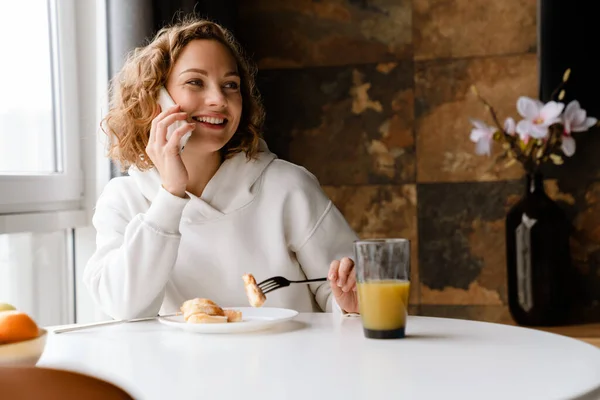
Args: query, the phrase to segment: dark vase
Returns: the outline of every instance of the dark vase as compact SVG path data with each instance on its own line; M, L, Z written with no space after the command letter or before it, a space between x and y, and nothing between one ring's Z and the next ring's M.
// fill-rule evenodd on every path
M527 174L525 195L508 213L506 219L506 247L509 309L513 318L518 324L528 326L553 326L565 324L568 315L569 299L569 281L571 262L569 242L570 224L564 212L545 192L541 173Z

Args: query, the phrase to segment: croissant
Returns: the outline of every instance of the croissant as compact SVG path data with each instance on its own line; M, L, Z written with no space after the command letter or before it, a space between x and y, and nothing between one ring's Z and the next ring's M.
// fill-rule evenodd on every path
M258 286L255 279L252 274L244 274L243 277L244 284L246 292L250 305L254 307L261 307L264 303L266 301L266 297L262 291Z
M242 313L237 310L224 310L214 302L212 300L203 298L194 298L184 302L180 308L184 315L184 320L189 323L216 323L239 322L242 320Z
M183 303L182 308L188 307L192 304L206 304L216 306L217 304L213 301L209 299L203 298L195 298L188 300Z
M187 321L190 316L196 314L201 313L214 316L225 316L223 309L213 302L207 299L198 298L196 299L188 300L182 305L181 310L184 315L184 319Z

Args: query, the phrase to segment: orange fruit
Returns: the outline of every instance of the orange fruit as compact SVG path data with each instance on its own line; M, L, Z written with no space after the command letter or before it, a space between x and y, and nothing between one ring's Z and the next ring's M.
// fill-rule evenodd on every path
M0 343L12 343L32 339L37 337L39 333L39 329L37 325L26 313L14 310L16 311L6 311L0 312Z

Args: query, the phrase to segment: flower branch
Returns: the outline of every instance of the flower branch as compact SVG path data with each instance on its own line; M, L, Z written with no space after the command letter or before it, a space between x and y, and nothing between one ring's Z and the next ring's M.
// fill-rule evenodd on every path
M553 93L552 98L558 93L557 101L552 100L544 103L536 99L520 96L517 102L517 110L522 118L517 124L513 118L508 118L501 124L496 112L489 102L481 96L474 85L471 90L483 104L490 115L494 125L490 126L481 120L471 119L473 126L470 136L471 141L476 143L476 153L490 155L493 141L500 143L503 149L502 158L508 159L507 166L519 161L528 172L536 171L542 164L549 162L558 165L564 163L563 156L571 157L575 151L575 141L571 133L586 131L599 122L595 117L588 117L586 111L581 108L578 101L573 100L566 107L561 101L565 95L564 87L570 76L569 68L563 75L563 80Z

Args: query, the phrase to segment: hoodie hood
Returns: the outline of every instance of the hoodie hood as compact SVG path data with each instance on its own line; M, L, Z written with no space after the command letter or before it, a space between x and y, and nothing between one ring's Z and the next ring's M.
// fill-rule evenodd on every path
M215 218L234 211L248 204L254 197L253 187L270 163L278 157L269 150L265 141L260 139L258 158L248 161L244 152L239 153L224 161L215 174L208 183L200 198L186 191L190 199L190 205L195 205L204 218ZM147 171L140 171L133 165L128 171L129 175L133 178L143 195L151 202L156 197L161 185L161 178L155 167Z

